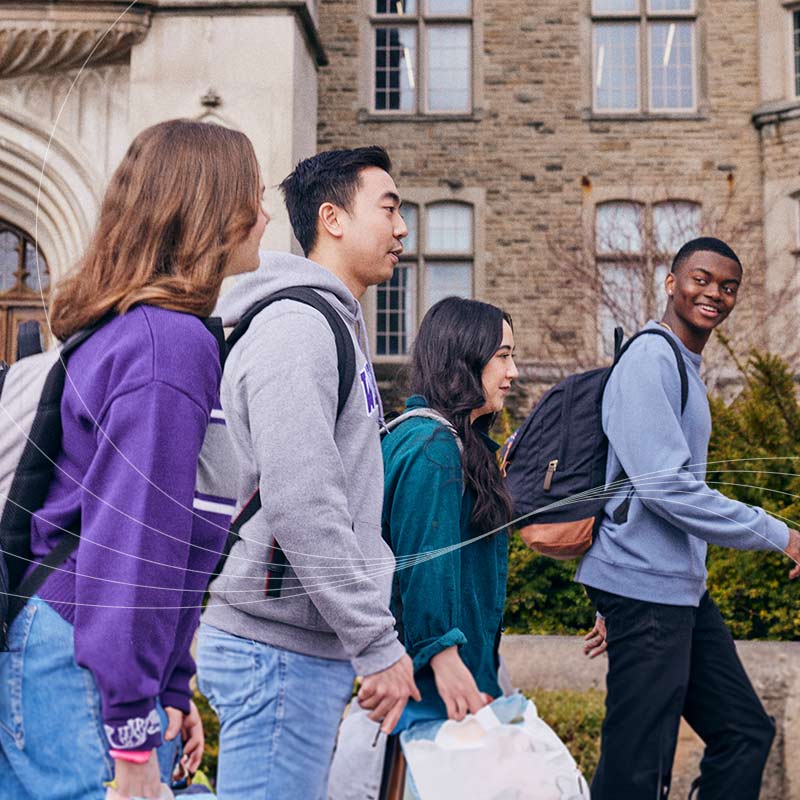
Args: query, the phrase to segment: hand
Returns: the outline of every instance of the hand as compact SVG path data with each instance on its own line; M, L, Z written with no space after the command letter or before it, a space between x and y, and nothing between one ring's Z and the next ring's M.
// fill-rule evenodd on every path
M190 712L183 718L182 735L184 744L181 762L190 774L194 774L200 766L204 751L204 734L201 717L197 708L193 701L190 701Z
M115 759L115 769L116 795L125 800L132 797L141 797L150 800L159 800L162 796L162 789L158 761L155 751L152 751L149 760L143 764L136 764L119 759ZM114 797L113 790L109 790L109 796Z
M410 696L415 700L419 701L421 697L413 678L413 664L408 655L404 654L402 658L383 671L366 676L363 680L358 695L359 704L365 709L370 710L369 719L382 722L380 730L389 735L394 729Z
M190 774L196 772L201 762L204 750L204 735L201 718L194 702L190 700L190 710L188 714L184 714L181 710L168 706L164 708L168 719L168 725L164 737L166 741L172 741L180 732L183 742L183 753L180 763Z
M792 559L795 565L789 573L789 577L792 581L800 576L800 534L797 530L789 529L789 542L786 548L785 553L788 557Z
M605 620L602 616L596 616L594 628L584 636L585 643L583 648L584 654L591 659L595 658L605 652L607 648L607 632Z
M167 716L168 724L163 737L165 741L172 741L182 730L185 713L175 707L167 706L163 708Z
M476 713L490 701L487 695L479 691L473 676L462 660L455 645L442 651L433 657L430 662L439 694L446 706L448 719L460 721L469 713Z

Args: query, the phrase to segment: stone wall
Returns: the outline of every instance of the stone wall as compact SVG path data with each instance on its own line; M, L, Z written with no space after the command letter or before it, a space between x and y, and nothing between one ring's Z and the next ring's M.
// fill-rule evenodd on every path
M759 317L763 309L762 183L758 134L750 118L760 101L757 14L748 0L702 3L698 21L699 111L686 117L637 117L618 121L590 113L591 27L587 2L552 0L534 3L484 0L476 17L476 30L481 33L478 105L471 119L456 121L380 121L363 108L368 96L356 90L370 64L366 4L360 0L328 0L320 6L320 28L330 63L320 70L319 148L376 143L387 147L394 161L398 186L440 186L447 183L485 189L485 299L507 308L514 316L519 353L530 386L545 385L558 376L557 364L597 358L596 293L575 266L592 271L591 241L595 203L612 199L685 199L703 202L705 230L729 237L746 261L747 283L734 319L727 327L741 346L766 343ZM713 380L723 380L730 372L720 351L712 351Z
M800 768L794 755L800 745L800 642L760 642L750 641L736 643L738 652L755 688L767 710L776 719L777 733L765 772L760 800L800 800ZM606 657L590 660L583 656L581 637L508 635L503 637L501 651L515 685L523 690L546 689L566 689L579 691L589 689L605 689ZM697 773L703 750L703 743L686 724L682 723L673 774L672 797L687 798L691 782Z

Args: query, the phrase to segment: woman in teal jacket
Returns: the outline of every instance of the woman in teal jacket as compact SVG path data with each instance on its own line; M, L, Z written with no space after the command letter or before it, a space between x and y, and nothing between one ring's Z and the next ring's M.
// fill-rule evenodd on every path
M395 731L402 731L417 721L446 718L459 720L501 694L498 682L498 648L506 590L508 535L504 525L510 520L511 506L496 460L496 446L487 433L518 373L513 358L514 342L510 316L490 304L452 297L435 304L425 316L415 342L411 363L411 396L402 417L382 442L385 471L383 533L398 560L393 589L393 609L401 637L414 663L415 677L423 699L409 703Z
M382 442L385 476L382 530L398 561L393 586L392 608L401 638L413 661L421 702L409 702L394 732L402 732L417 722L447 718L459 720L501 694L498 682L498 648L506 588L508 536L506 528L512 509L496 460L496 447L487 432L518 373L513 360L514 342L510 316L490 304L452 297L440 301L427 312L417 335L411 361L411 395L404 414L392 422ZM365 800L379 796L384 748L375 748L379 723L369 721L369 699L360 691L361 708L355 705L341 726L329 782L329 800Z

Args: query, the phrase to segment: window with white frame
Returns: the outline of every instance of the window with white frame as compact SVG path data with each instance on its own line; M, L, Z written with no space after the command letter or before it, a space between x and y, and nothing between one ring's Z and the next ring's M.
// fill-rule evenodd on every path
M472 0L370 0L374 4L371 16L374 60L373 79L373 109L378 112L427 113L469 113L472 109Z
M599 325L603 355L613 356L613 331L616 326L622 326L627 336L641 328L649 319L663 314L666 298L663 286L672 258L685 242L698 236L700 231L700 205L692 202L673 200L651 205L626 201L612 201L596 206L595 229L595 252L600 288Z
M470 204L451 202L437 202L424 205L403 204L402 211L409 233L403 242L404 251L391 279L376 288L375 347L377 357L407 356L415 332L423 316L432 305L447 296L472 297L474 289L474 209Z
M592 0L593 69L592 73L593 109L598 112L622 113L691 112L697 108L696 27L696 0Z

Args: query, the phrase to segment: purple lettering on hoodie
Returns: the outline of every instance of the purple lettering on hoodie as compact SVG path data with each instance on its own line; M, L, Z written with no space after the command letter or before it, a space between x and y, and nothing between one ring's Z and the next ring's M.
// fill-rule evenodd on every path
M364 396L368 415L371 415L376 408L378 403L379 391L371 365L368 361L360 373L360 379Z

